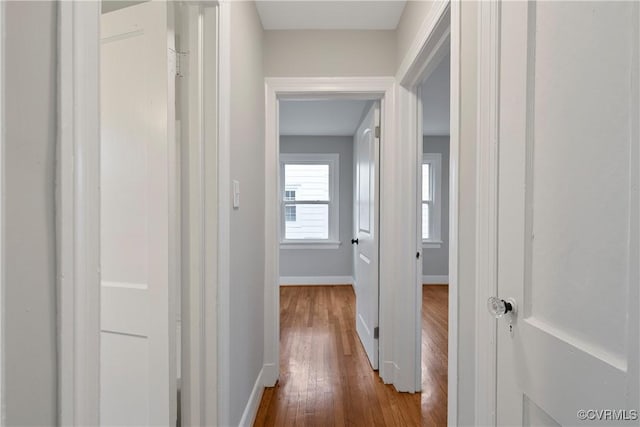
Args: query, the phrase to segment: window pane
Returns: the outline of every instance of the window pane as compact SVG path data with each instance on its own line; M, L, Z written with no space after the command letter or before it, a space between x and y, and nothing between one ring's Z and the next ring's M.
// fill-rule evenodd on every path
M328 204L298 204L294 206L285 206L285 239L329 239L329 208ZM295 208L295 216L288 216L294 220L287 220L287 208Z
M297 207L294 205L289 205L285 206L285 221L288 222L295 222L297 217Z
M296 191L294 190L285 190L284 200L287 201L292 201L296 200Z
M431 165L427 163L422 165L422 201L432 201L431 176Z
M430 217L430 204L426 203L422 203L422 238L425 240L430 238L430 223L429 225Z
M296 201L329 201L329 164L285 164L285 201L288 193L293 192Z

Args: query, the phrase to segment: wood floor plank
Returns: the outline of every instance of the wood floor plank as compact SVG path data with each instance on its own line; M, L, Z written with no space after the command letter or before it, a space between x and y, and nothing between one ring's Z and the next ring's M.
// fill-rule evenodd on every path
M355 328L355 297L351 286L289 286L281 288L281 342L280 379L277 386L265 389L254 426L445 426L447 419L447 357L448 319L448 286L423 286L422 347L422 394L398 393L392 386L383 384L377 373L372 370Z

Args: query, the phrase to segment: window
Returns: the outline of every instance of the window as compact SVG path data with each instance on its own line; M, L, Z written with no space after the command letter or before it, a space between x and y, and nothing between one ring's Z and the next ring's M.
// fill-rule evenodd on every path
M281 248L330 248L339 246L338 235L338 176L339 158L338 154L281 154L280 159L281 166L280 170L282 218L281 225Z
M442 168L441 164L442 160L442 155L438 153L425 153L423 157L422 170L422 238L424 247L440 247L442 243L441 238L441 184L442 180L441 173Z

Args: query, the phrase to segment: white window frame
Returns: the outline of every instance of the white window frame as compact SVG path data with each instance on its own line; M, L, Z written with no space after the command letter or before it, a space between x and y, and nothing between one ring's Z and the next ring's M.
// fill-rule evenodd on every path
M339 240L339 154L335 153L315 153L288 154L280 154L280 190L279 194L280 212L280 249L337 249L341 243ZM328 239L307 239L303 240L295 239L285 239L285 233L286 228L284 208L286 201L284 200L285 188L285 183L284 174L285 164L329 164L329 235Z
M433 201L433 211L430 216L430 235L429 239L422 239L422 244L423 248L440 248L443 242L441 238L442 197L442 153L423 153L423 164L430 164L430 168L431 174L430 183L432 187ZM421 195L422 205L425 203Z

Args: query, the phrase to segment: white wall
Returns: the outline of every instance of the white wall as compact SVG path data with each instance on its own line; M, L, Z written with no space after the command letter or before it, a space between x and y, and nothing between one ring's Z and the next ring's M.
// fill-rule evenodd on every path
M395 31L379 30L340 30L336 31L322 30L273 30L264 32L264 61L265 77L280 77L385 76L395 75L396 69L395 49L396 43Z
M228 393L229 407L219 409L229 411L229 425L238 425L263 363L264 329L264 251L265 219L264 178L265 169L264 128L264 85L262 40L263 32L254 2L230 2L231 23L230 27L231 37L230 89L231 97L230 137L231 141L231 179L240 181L241 197L241 207L231 212L229 323L231 331L229 348L220 348L221 352L226 352L230 364L228 374L231 380L229 390L221 390L220 393Z
M440 248L423 248L423 276L448 276L449 260L449 159L449 136L423 136L423 153L439 153L442 155L441 200L442 207L441 216L441 239L443 243Z
M339 153L339 239L342 245L337 249L280 249L280 273L281 277L353 276L353 250L350 241L353 235L353 136L281 136L280 141L280 153Z
M56 326L56 276L54 195L56 142L56 70L57 8L55 2L25 2L11 1L6 3L6 81L5 104L6 108L5 183L5 225L6 285L4 322L5 330L5 371L6 425L55 425L57 417L56 400L57 379Z

